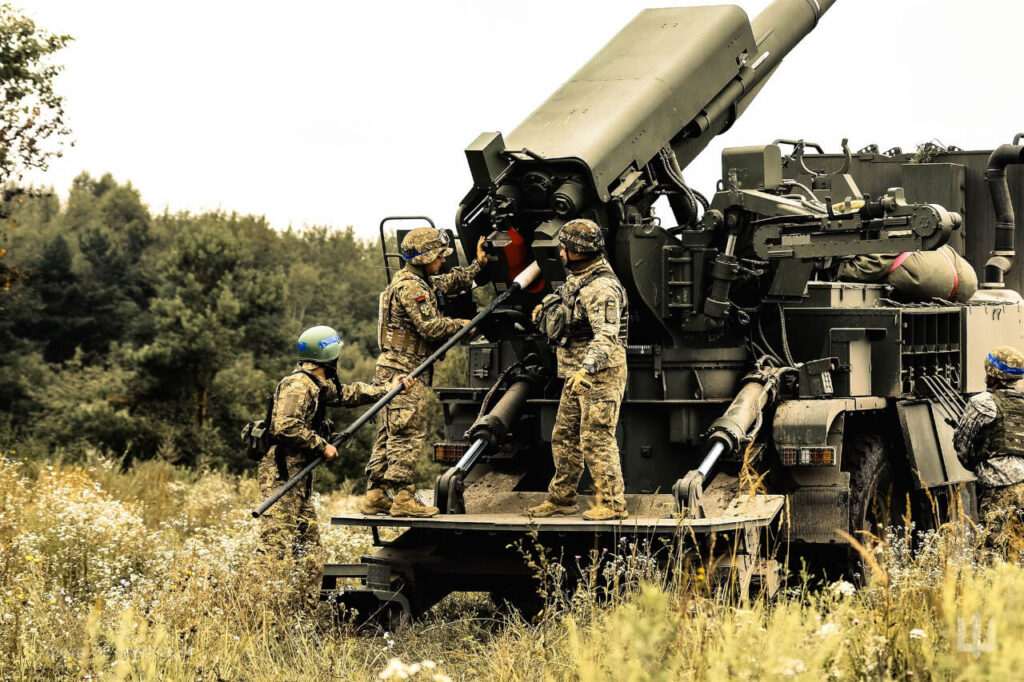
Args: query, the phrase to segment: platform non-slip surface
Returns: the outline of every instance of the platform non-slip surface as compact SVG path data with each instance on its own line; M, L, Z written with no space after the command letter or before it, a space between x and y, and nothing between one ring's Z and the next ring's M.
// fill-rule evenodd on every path
M624 533L690 531L702 533L768 525L777 517L784 503L784 495L755 495L734 499L713 517L700 519L679 519L672 515L672 497L668 495L627 495L627 508L630 512L629 519L591 522L580 515L530 518L523 511L529 506L540 503L544 498L543 494L507 492L495 497L489 511L463 514L442 514L424 519L405 517L350 515L332 517L333 525L447 529L451 530L549 532L620 532ZM581 511L593 504L587 496L580 496Z

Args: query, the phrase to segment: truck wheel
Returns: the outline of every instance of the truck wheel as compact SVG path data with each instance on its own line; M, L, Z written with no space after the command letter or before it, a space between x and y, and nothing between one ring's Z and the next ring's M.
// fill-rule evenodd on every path
M849 439L844 447L844 457L850 457L853 463L851 475L850 533L862 543L865 538L863 530L880 537L887 527L903 525L907 509L907 487L894 469L884 437L876 433L859 433Z

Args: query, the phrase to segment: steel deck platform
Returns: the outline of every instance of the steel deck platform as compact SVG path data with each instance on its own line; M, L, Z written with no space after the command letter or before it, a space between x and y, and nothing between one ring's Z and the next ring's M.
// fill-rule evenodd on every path
M662 534L680 532L703 534L768 526L778 517L785 501L784 495L756 495L733 499L719 514L703 519L679 519L672 516L672 497L668 495L627 495L627 506L631 515L624 520L588 521L580 515L533 518L526 516L521 510L544 499L544 493L504 493L491 500L492 511L478 511L465 514L442 514L429 518L370 516L355 514L331 517L332 525L348 526L414 528L460 531L499 532L549 532L568 533L607 532L637 534L642 533ZM587 509L588 496L580 496L581 509Z

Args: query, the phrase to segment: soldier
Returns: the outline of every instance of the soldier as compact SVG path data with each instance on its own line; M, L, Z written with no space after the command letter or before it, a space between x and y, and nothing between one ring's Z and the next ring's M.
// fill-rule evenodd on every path
M954 446L962 464L973 471L977 479L979 512L987 527L989 547L1005 547L1007 538L1002 536L1004 528L1012 524L1019 531L1023 530L1018 518L1015 524L1013 513L1024 508L1024 395L1016 390L1017 383L1024 375L1024 355L1012 347L1002 346L990 351L985 361L987 391L979 393L971 398L954 435Z
M342 343L337 331L327 326L315 326L303 332L297 343L299 361L294 371L280 382L275 392L270 431L274 444L258 465L258 477L261 494L266 498L298 472L316 455L323 454L328 462L338 457L337 449L325 439L325 411L327 406L355 406L376 401L388 392L389 385L360 383L341 385L337 382L336 363ZM261 519L261 528L253 569L266 575L273 564L285 561L294 564L298 579L294 587L307 606L314 607L318 600L324 554L311 497L313 473L304 483L292 488ZM416 384L404 377L399 377L407 389Z
M604 242L600 227L590 219L575 219L565 224L559 234L561 258L569 270L568 279L557 293L546 298L544 304L535 311L534 318L551 339L557 343L558 376L565 379L552 436L551 446L556 472L550 484L546 501L527 510L531 516L545 517L557 514L571 515L577 512L577 487L586 461L597 490L597 505L582 515L589 520L623 519L627 517L620 460L615 434L620 405L626 385L625 341L628 303L624 289L602 253Z
M487 261L482 238L478 242L476 260L467 267L456 267L450 273L438 275L445 258L452 253L447 234L425 226L409 232L402 241L401 250L405 264L380 296L379 338L381 353L377 361L375 383L389 383L399 375L413 370L447 339L470 321L445 317L440 310L443 295L468 289ZM416 497L413 478L415 463L426 437L427 406L431 395L432 370L428 371L406 394L398 396L384 409L375 443L367 466L368 488L361 507L362 514L427 517L439 513L436 507L423 505Z

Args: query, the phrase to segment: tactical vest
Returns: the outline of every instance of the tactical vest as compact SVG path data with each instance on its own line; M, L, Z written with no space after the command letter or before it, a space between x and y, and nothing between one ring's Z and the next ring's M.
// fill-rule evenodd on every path
M284 380L282 380L273 393L267 396L265 400L266 410L264 419L250 421L243 428L241 436L248 458L258 463L274 445L283 445L279 450L288 450L287 444L279 443L277 438L271 435L270 428L274 409L280 388ZM333 428L333 421L326 418L326 403L323 399L323 388L319 386L314 376L308 371L301 369L297 369L288 376L299 373L306 375L319 389L317 400L317 405L311 425L312 429L325 439L329 436Z
M997 408L997 415L990 428L989 447L990 457L1014 456L1019 457L1024 457L1024 394L1011 390L1002 389L990 391Z
M382 351L390 351L422 358L427 357L434 349L434 345L422 337L411 321L407 312L394 305L394 298L400 288L407 285L408 279L391 285L381 293L379 300L378 323L378 338L379 346ZM437 290L427 282L427 287L434 299L432 302L438 310L441 306Z
M593 329L586 317L573 319L573 312L580 293L586 286L601 277L610 277L617 280L612 269L606 265L602 265L586 276L570 284L565 284L554 293L546 296L542 302L542 308L538 318L538 326L551 342L559 346L593 340ZM619 315L618 337L625 346L628 333L628 301L623 292Z

